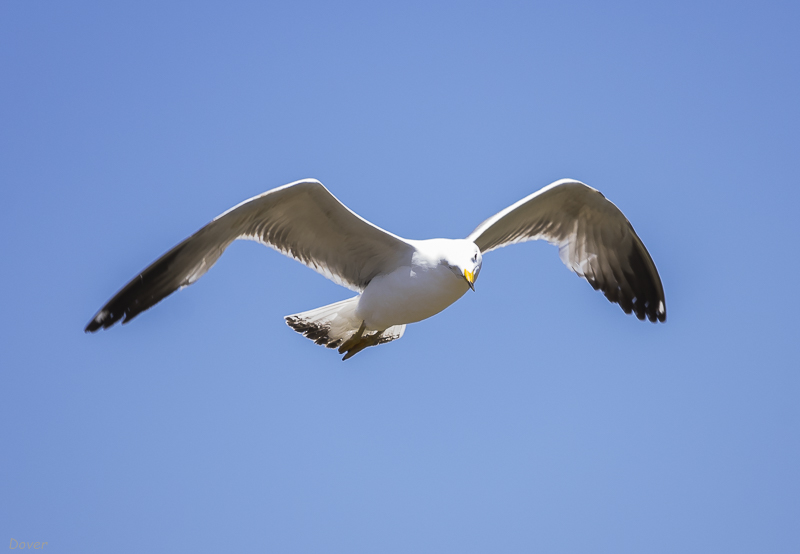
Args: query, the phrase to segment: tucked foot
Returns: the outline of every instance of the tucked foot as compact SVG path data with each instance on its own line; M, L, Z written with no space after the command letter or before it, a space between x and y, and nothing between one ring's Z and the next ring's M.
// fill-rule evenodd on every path
M365 330L366 324L363 320L362 323L358 330L348 339L346 340L339 346L338 351L340 354L350 349L360 341L362 337Z
M379 331L370 335L363 337L356 343L343 350L340 346L339 352L342 353L345 349L347 354L342 358L342 362L346 360L368 347L377 345L384 342L383 331Z

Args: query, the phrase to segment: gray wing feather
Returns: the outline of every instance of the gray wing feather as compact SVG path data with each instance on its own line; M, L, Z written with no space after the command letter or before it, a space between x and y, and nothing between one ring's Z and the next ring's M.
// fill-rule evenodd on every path
M651 321L666 321L665 301L662 283L651 257L630 223L618 208L598 191L578 181L565 179L556 182L530 195L481 223L468 237L485 253L495 249L519 242L541 239L558 246L560 258L567 267L588 281L595 290L601 290L610 301L620 304L625 313L634 313L641 320L646 317Z
M109 327L121 319L125 323L178 289L193 283L211 268L227 247L236 239L255 240L299 261L339 284L359 292L378 274L390 272L410 258L413 248L406 241L371 224L347 208L318 181L308 178L268 191L230 209L165 254L119 291L95 316L86 328L87 333Z

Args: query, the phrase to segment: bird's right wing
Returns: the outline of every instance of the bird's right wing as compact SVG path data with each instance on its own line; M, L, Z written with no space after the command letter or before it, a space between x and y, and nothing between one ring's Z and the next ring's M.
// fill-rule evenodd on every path
M560 257L567 267L588 281L595 290L600 289L610 301L619 304L626 313L634 312L640 320L665 321L666 315L664 292L656 267L644 245L623 213L598 191L580 182L564 179L551 184L510 206L481 223L468 237L485 253L494 249L520 242L542 239L559 247Z
M375 275L389 272L410 260L413 248L408 242L368 222L347 208L318 181L308 178L265 192L230 209L165 254L120 290L95 316L85 329L88 333L110 326L121 319L125 323L178 289L193 283L212 267L230 243L237 239L247 239L257 241L301 262L337 283L356 291L362 291Z

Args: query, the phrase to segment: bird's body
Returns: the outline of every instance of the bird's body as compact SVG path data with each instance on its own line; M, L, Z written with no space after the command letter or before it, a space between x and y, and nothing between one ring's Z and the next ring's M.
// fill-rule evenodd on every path
M375 277L360 295L356 315L366 323L366 329L379 330L399 324L408 324L421 321L439 313L463 296L469 289L469 284L462 276L455 273L445 264L440 263L447 251L463 251L470 254L478 248L467 240L431 239L418 241L408 241L414 246L415 250L408 265L403 265L389 273Z
M441 312L472 288L482 266L482 255L491 250L517 242L542 238L559 246L560 255L565 264L629 313L634 312L639 319L666 320L664 293L654 263L628 221L616 207L595 190L577 181L560 180L487 219L466 239L407 240L380 229L346 208L319 182L309 178L264 193L230 209L161 257L113 297L85 328L88 333L111 326L119 320L128 321L179 288L192 284L210 268L232 241L240 238L255 240L297 259L330 279L359 293L353 298L284 318L291 327L319 344L338 349L346 359L365 348L401 338L407 324L418 322Z

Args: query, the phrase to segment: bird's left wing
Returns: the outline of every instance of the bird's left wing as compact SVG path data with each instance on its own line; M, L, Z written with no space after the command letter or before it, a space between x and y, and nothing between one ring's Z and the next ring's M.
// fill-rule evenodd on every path
M629 222L619 209L598 191L578 181L565 179L556 182L530 195L481 223L468 237L480 248L483 253L514 243L542 239L558 246L561 259L567 267L588 281L595 290L601 290L610 301L620 304L625 313L633 312L641 321L646 317L651 321L666 321L665 299L662 284L655 265L645 247Z
M410 260L413 248L407 241L368 222L347 208L317 180L305 179L271 190L250 199L221 214L210 223L166 253L120 290L95 316L85 329L88 333L110 326L121 319L125 323L178 289L193 283L212 267L230 243L237 239L247 239L257 241L296 259L337 283L356 291L362 291L375 275L389 272Z

